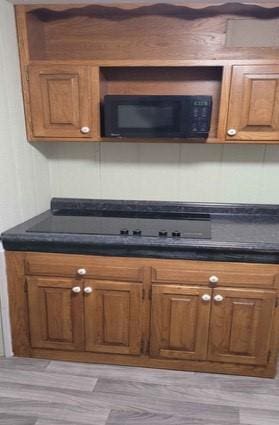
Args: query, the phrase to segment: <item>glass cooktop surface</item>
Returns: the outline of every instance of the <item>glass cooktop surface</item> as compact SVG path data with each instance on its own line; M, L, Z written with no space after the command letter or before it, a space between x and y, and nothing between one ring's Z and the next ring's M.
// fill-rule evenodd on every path
M159 237L183 238L206 239L211 239L211 227L210 218L206 216L202 218L155 218L121 217L85 216L67 216L53 215L43 220L27 230L28 232L41 233L48 233L100 235L121 235L124 237L132 236Z

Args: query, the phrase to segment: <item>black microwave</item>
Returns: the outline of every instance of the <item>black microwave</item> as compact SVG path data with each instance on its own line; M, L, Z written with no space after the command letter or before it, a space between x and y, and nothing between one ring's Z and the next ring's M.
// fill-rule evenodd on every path
M165 137L170 138L207 138L210 128L212 108L212 97L200 95L199 96L145 95L108 95L104 97L103 113L104 137L134 137L161 138Z

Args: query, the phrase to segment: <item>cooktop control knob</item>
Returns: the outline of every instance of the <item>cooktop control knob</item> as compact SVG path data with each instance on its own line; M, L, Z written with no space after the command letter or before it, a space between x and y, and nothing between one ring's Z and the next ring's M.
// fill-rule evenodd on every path
M175 232L172 232L172 236L175 237L181 237L181 232L177 231L173 231Z
M158 235L160 236L158 237L167 237L168 236L168 232L165 230L161 230L163 231L159 231Z
M142 232L140 229L137 229L133 231L133 235L136 236L141 236Z
M120 235L128 236L129 234L129 230L127 229L121 229L120 231Z

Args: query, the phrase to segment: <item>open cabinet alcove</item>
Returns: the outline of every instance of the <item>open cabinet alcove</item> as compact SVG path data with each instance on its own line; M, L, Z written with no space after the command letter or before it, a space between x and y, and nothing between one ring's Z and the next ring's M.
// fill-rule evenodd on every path
M213 108L211 124L210 138L216 139L217 135L219 118L219 108L221 92L221 86L223 70L222 67L199 67L195 66L193 67L105 67L101 68L101 104L103 99L104 95L175 95L178 93L181 95L208 95L213 97Z

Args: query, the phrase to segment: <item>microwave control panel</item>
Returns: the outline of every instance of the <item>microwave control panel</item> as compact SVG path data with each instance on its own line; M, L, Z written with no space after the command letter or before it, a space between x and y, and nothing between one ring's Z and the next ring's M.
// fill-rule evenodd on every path
M205 96L197 97L193 96L192 100L191 115L191 125L187 128L191 128L189 136L195 138L207 138L210 130L211 117L212 109L212 98L209 96Z

